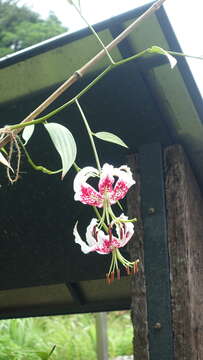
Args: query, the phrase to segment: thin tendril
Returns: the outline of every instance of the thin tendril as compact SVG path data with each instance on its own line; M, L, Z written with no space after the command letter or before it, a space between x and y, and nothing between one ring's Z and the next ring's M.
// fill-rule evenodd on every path
M76 98L75 102L79 110L81 115L87 131L91 144L95 158L95 159L99 172L101 172L101 167L97 151L94 141L91 129L90 128L88 122L82 109L77 99Z

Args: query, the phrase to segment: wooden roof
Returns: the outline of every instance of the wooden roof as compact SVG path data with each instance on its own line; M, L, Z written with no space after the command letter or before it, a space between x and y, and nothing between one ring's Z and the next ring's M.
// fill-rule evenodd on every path
M92 216L90 209L84 205L74 202L72 184L74 174L72 170L61 183L60 177L35 173L24 161L22 168L22 178L13 186L9 185L5 176L1 175L1 201L2 205L0 227L1 240L0 263L0 318L112 310L130 308L130 278L125 276L119 281L115 281L110 287L105 284L104 278L110 262L110 257L96 254L83 255L79 246L73 244L72 228L77 219L85 229ZM163 56L153 56L134 61L112 71L90 91L81 98L81 103L94 131L111 131L121 136L130 147L129 153L135 153L142 144L158 142L165 146L175 143L182 143L190 159L199 184L203 186L203 167L201 166L203 158L203 129L202 125L203 111L202 99L184 58L178 59L178 65L172 71ZM2 125L16 123L26 116L62 82L100 50L99 46L87 28L74 33L63 35L0 59L0 87L1 99L0 108ZM131 55L145 48L155 45L175 51L181 50L163 8L148 19L111 53L115 61ZM55 120L67 126L75 136L79 144L79 157L81 166L94 165L88 141L84 136L80 117L74 105L56 115ZM30 142L29 149L35 162L57 169L60 165L58 157L43 129L39 126ZM147 5L98 24L95 27L103 41L107 44L150 5ZM103 161L110 161L117 166L126 162L127 150L108 144L97 143ZM79 91L107 64L107 60L103 60L85 78L69 90L48 109L54 108L66 101ZM128 256L125 248L124 253Z

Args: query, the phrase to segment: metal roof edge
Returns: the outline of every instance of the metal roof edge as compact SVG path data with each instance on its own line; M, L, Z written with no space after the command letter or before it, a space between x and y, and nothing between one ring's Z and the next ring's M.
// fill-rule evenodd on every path
M7 67L30 58L64 45L83 38L91 34L91 30L87 27L85 27L75 32L62 34L34 45L27 48L21 50L15 53L7 55L4 57L0 58L0 69L6 67ZM140 15L150 7L154 2L154 1L141 6L140 7L118 15L107 19L103 21L93 25L96 31L99 32L103 30L109 26L109 24L113 25L119 22L123 22L132 18L134 18Z

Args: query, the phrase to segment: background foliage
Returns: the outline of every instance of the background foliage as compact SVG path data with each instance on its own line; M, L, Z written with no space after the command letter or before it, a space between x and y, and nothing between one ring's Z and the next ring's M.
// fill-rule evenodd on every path
M18 5L18 0L0 0L0 57L1 57L24 48L35 44L39 42L60 34L66 32L69 28L64 27L58 19L52 12L46 20L41 19L40 15L27 7Z
M56 348L50 360L86 360L96 360L96 343L95 314L81 314L79 315L74 315L50 317L4 320L0 320L0 360L43 360L47 359L47 355L56 344ZM120 355L128 355L132 354L132 341L133 331L129 312L114 312L108 313L108 329L109 351L110 359Z

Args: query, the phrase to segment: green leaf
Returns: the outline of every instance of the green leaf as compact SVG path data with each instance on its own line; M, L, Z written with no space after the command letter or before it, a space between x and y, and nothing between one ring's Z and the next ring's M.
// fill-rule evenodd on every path
M149 50L150 53L156 53L164 55L167 57L169 62L171 66L171 68L174 68L175 64L176 66L177 60L165 50L163 48L156 46L152 46Z
M6 159L0 151L0 162L4 165L8 167L13 171L12 167L11 166L7 160Z
M46 352L39 351L41 352L36 352L36 356L37 354L38 356L41 360L48 360L49 356L50 355Z
M73 136L69 130L67 128L60 124L56 123L46 123L44 125L50 136L53 143L61 158L62 164L62 180L66 174L73 164L76 158L77 150L76 144Z
M100 139L108 142L115 143L121 146L128 148L128 147L118 136L108 132L96 132L98 133L93 133L94 136Z
M4 147L1 147L0 151L7 155L8 155L8 153Z
M34 123L33 125L27 126L23 129L22 135L22 139L23 138L25 142L24 144L25 146L31 137L34 131L35 127Z

